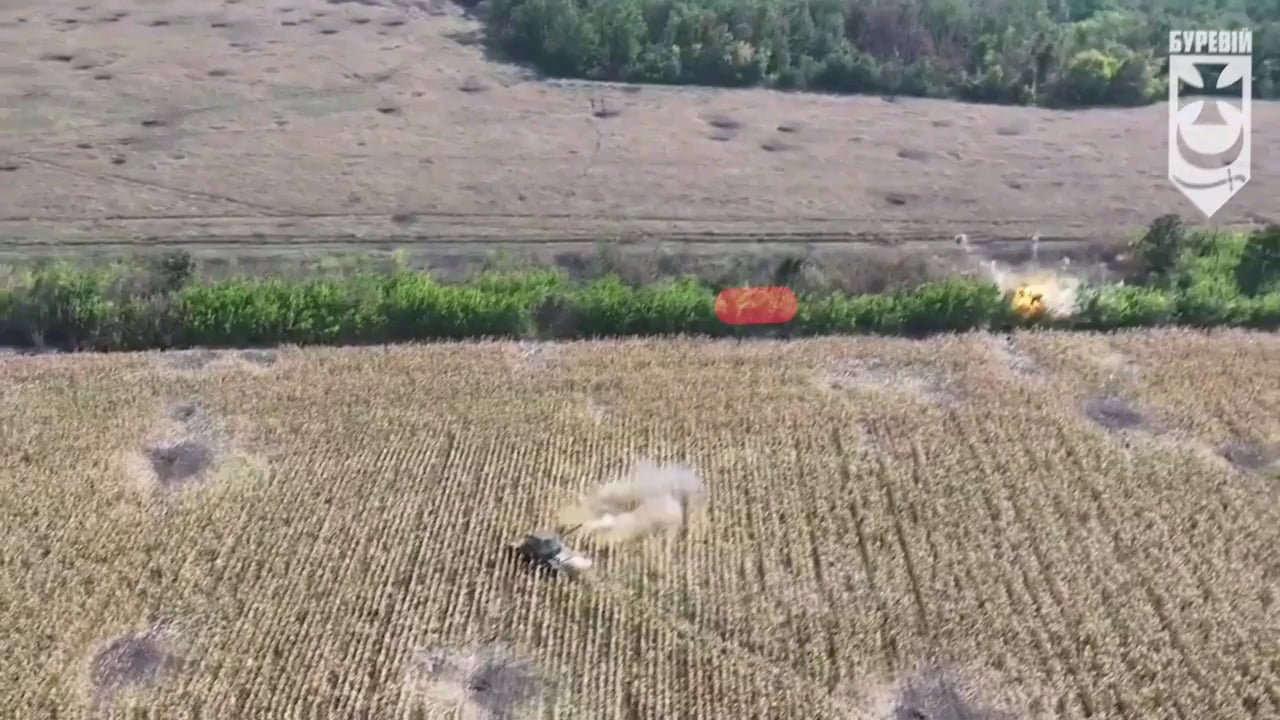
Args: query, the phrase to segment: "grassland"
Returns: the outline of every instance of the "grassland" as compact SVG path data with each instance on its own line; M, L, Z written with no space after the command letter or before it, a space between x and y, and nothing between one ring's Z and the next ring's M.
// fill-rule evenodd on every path
M486 58L477 41L481 26L449 3L184 0L160 4L130 0L90 4L17 0L0 9L0 183L0 262L9 263L47 254L116 255L155 246L184 247L207 259L289 268L340 252L382 256L403 249L418 266L465 267L497 247L535 255L543 267L561 258L592 253L596 240L615 237L667 239L685 264L808 241L824 252L858 255L874 240L931 245L965 232L975 241L1043 235L1045 246L1127 235L1165 212L1194 212L1166 179L1166 107L1064 112L922 100L834 97L767 92L550 83ZM1280 132L1280 105L1257 102L1254 111L1255 168L1249 185L1214 221L1241 224L1276 218L1277 163L1267 160Z
M149 717L394 718L670 718L996 718L1259 719L1280 716L1280 511L1275 474L1280 427L1280 342L1273 333L1153 331L1123 335L1032 333L1007 338L976 334L921 341L877 339L742 343L678 340L533 345L481 343L369 348L5 358L0 373L0 707L28 719L151 712ZM707 512L686 528L606 550L583 544L598 562L593 581L574 585L522 573L501 558L500 545L548 522L576 495L642 458L686 463L706 481Z

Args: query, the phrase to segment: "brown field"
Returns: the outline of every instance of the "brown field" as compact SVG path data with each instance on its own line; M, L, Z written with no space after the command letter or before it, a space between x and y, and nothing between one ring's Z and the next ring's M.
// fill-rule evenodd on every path
M480 26L444 0L331 2L316 0L142 2L137 0L99 2L6 0L0 17L0 262L53 252L108 253L176 243L205 256L297 265L307 254L404 249L419 262L455 267L503 243L547 259L581 252L601 237L663 238L696 257L802 241L836 252L859 252L870 240L930 243L967 232L973 239L1042 237L1071 243L1123 236L1167 211L1197 216L1166 180L1165 106L1066 113L907 99L847 98L769 92L548 83L487 58L477 42ZM1214 221L1248 223L1278 218L1280 104L1256 104L1252 184Z
M1044 333L915 341L859 339L743 343L678 340L531 345L497 343L385 348L7 358L0 366L0 702L8 717L295 718L828 718L911 719L1074 718L1255 720L1280 717L1280 444L1280 338L1273 334L1161 331L1112 336ZM552 520L577 494L642 459L684 463L705 482L705 510L684 526L607 549L582 543L598 564L586 583L531 576L500 558L500 545Z

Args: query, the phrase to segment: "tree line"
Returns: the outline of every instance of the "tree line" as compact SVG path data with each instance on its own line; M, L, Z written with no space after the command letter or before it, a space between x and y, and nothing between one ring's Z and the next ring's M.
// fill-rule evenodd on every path
M1271 0L865 0L491 0L486 14L489 40L514 59L529 63L549 76L631 82L787 89L950 98L979 102L1067 107L1146 104L1166 96L1168 39L1170 29L1252 29L1254 41L1254 96L1274 99L1280 91L1280 5Z

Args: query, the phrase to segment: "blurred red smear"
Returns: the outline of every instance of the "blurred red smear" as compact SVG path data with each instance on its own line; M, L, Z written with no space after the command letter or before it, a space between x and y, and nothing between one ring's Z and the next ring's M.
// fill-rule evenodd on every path
M794 317L798 308L798 299L790 288L778 286L764 287L728 288L720 292L715 299L715 314L723 323L734 325L775 324L786 323Z

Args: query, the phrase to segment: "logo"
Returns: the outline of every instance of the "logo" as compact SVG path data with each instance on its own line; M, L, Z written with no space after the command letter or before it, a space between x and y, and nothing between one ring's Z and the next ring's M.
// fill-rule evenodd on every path
M1171 31L1169 50L1169 117L1168 178L1208 218L1212 218L1249 180L1251 169L1252 34L1250 30L1232 31ZM1212 72L1215 68L1221 68L1214 79ZM1211 87L1204 87L1211 78Z

